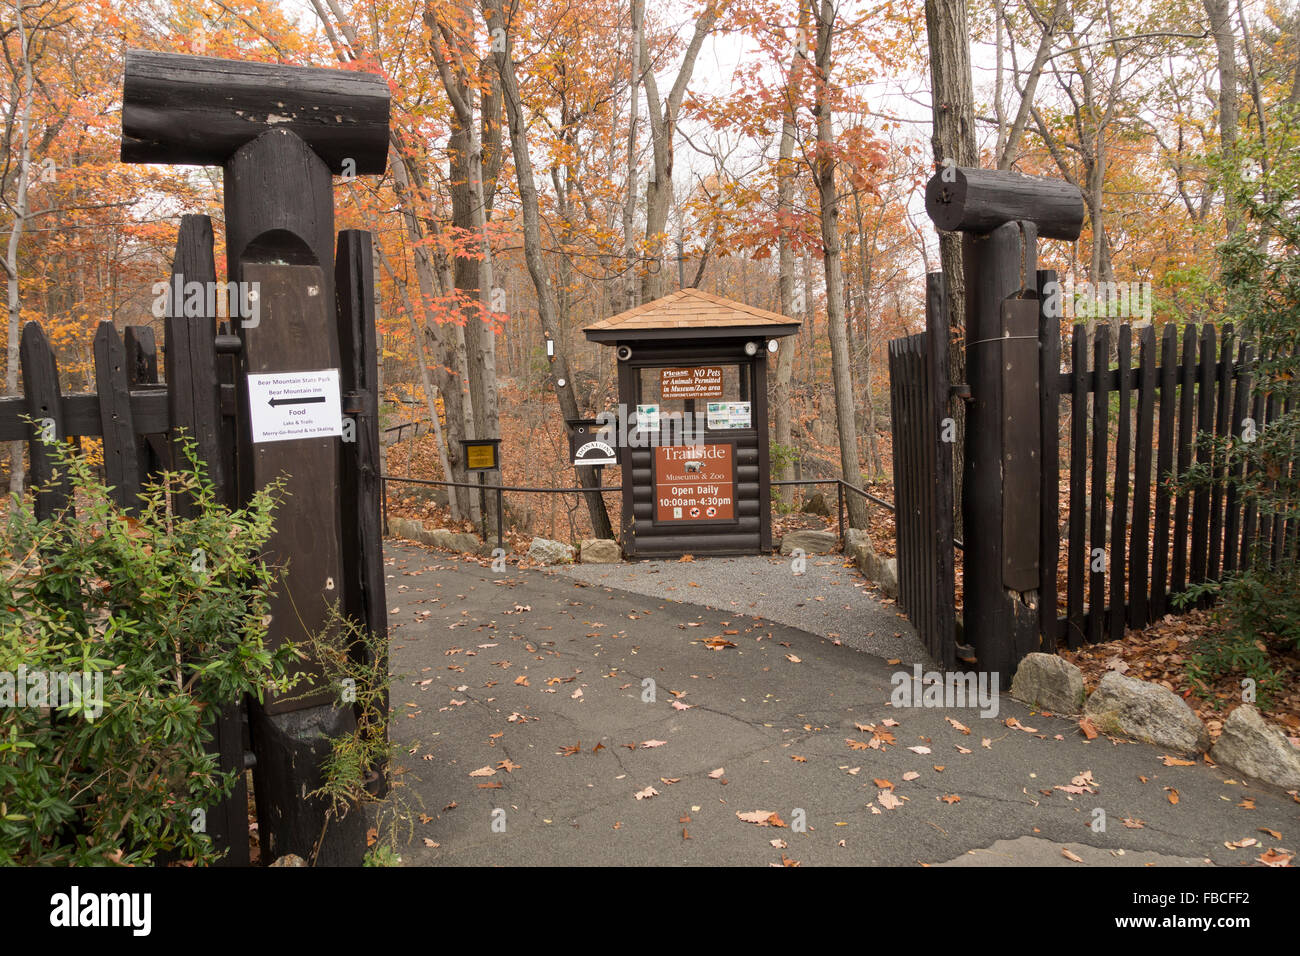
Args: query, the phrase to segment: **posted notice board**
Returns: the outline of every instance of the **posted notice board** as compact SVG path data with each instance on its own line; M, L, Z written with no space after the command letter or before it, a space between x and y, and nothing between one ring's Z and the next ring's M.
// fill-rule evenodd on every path
M733 445L728 443L660 447L655 447L654 472L656 507L656 522L727 521L735 519L735 507Z

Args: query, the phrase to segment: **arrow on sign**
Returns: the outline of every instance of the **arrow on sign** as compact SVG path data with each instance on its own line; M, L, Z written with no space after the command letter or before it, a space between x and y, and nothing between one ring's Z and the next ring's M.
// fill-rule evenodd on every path
M271 407L275 407L285 405L323 403L327 401L325 396L309 396L296 398L270 399L268 403Z

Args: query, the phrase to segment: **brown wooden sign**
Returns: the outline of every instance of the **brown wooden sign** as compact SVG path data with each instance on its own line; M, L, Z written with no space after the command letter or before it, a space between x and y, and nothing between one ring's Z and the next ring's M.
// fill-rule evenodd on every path
M656 521L729 521L735 518L733 447L730 443L697 445L663 446L655 448L654 471L656 506Z
M668 368L661 369L661 396L662 400L681 399L698 399L721 398L723 393L723 369L717 365L704 367Z

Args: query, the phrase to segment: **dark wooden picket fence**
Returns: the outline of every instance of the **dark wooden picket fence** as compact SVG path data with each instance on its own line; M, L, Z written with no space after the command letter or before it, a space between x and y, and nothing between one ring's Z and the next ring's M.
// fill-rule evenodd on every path
M1251 347L1236 337L1229 323L1219 336L1213 324L1184 327L1180 357L1177 327L1167 324L1159 337L1150 325L1137 330L1137 365L1132 327L1119 327L1112 365L1111 327L1100 322L1095 330L1090 364L1086 326L1074 326L1070 369L1044 384L1065 401L1044 401L1044 409L1057 409L1057 425L1068 420L1069 464L1064 613L1041 615L1045 644L1052 647L1059 636L1070 646L1121 638L1126 627L1139 628L1178 608L1173 599L1190 585L1215 580L1249 565L1257 545L1274 561L1286 546L1294 547L1296 529L1257 512L1255 501L1241 499L1207 442L1198 441L1198 434L1240 438L1248 417L1257 431L1280 413L1276 403L1251 394ZM1190 490L1175 487L1195 463L1209 469L1213 481ZM1059 498L1053 497L1045 525L1059 528Z
M0 440L28 442L28 481L36 489L35 510L41 520L76 506L65 476L61 475L46 438L80 445L83 438L102 439L104 479L116 504L130 514L138 510L140 490L160 471L184 465L178 440L183 436L195 442L221 501L235 503L229 462L221 450L233 447L219 437L234 426L225 412L233 411L233 365L229 359L217 362L217 349L234 351L239 341L224 329L214 338L210 319L168 318L165 325L165 382L159 382L159 357L152 327L128 326L123 337L109 321L101 322L93 340L96 392L62 395L57 358L38 322L25 325L19 345L23 395L0 397ZM241 771L232 794L206 812L206 827L216 846L230 849L223 865L248 865L246 787L242 773L246 766L243 705L232 702L217 717L212 745L222 772ZM173 502L179 513L187 513L192 503L181 499Z
M955 574L952 440L945 441L944 421L948 414L947 336L943 327L947 314L941 273L927 276L927 331L889 341L888 346L899 591L898 603L914 624L931 657L951 670L957 659L954 592Z

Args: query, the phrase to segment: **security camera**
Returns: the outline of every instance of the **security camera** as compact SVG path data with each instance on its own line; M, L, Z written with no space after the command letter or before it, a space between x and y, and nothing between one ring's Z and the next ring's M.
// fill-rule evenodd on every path
M632 349L628 346L625 345L617 347L616 354L619 361L628 361L632 356Z

